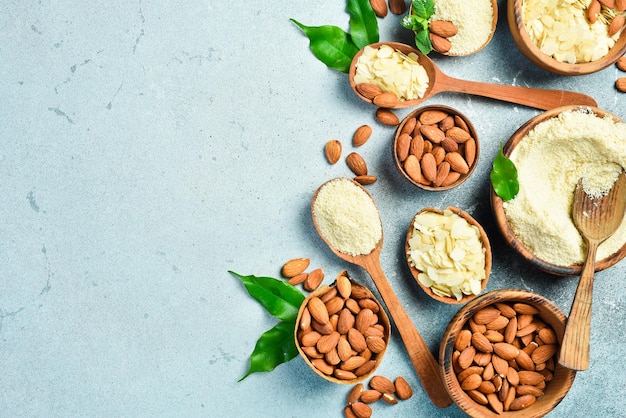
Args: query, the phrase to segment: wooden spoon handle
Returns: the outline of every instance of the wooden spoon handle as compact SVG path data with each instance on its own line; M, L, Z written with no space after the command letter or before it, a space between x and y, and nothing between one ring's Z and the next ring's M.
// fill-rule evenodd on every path
M590 332L592 305L592 295L596 253L599 243L593 240L589 240L587 258L583 268L574 299L572 304L560 350L559 363L565 367L574 370L585 370L589 368L590 346Z
M459 92L481 96L523 105L544 110L549 110L558 107L568 105L583 105L597 107L597 102L589 96L580 93L560 90L553 90L530 88L479 82L452 78L442 73L438 73L434 88L439 92L448 91L455 92Z
M362 265L372 278L395 324L423 387L435 406L442 408L448 407L452 402L447 392L436 360L399 301L384 274L378 257L370 257Z

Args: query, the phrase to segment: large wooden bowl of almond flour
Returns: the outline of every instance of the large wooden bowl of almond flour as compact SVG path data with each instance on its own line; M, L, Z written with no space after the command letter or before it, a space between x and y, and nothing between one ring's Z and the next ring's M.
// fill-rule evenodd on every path
M578 263L562 265L538 256L534 254L543 250L532 251L525 243L527 239L521 235L524 231L515 232L510 220L507 216L505 208L511 202L505 202L495 192L491 185L490 197L492 209L499 229L505 241L526 260L540 270L559 276L575 276L580 275L582 268L582 262ZM593 107L567 106L547 111L531 119L517 130L503 147L503 154L509 158L513 152L536 126L545 121L558 116L563 112L579 110L601 118L605 117L610 118L614 121L620 123L619 128L624 130L622 138L626 138L626 124L616 116L606 111ZM608 268L614 265L626 256L626 240L612 242L613 247L617 246L616 250L609 255L597 260L595 270L600 271ZM559 161L559 156L552 158L548 157L545 161L554 161L554 164L566 165L568 161ZM623 237L623 231L626 226L626 217L616 237ZM524 187L541 187L538 185L524 184L520 180L520 190ZM572 177L566 181L574 185L579 179ZM541 234L541 228L538 226L536 233ZM580 252L584 254L585 250L584 245ZM524 168L517 167L519 173ZM551 216L548 210L545 216ZM562 249L556 248L557 253ZM571 227L575 228L572 221ZM557 207L556 201L553 207ZM594 157L589 155L589 159ZM574 191L572 186L572 196ZM551 199L548 195L547 200Z

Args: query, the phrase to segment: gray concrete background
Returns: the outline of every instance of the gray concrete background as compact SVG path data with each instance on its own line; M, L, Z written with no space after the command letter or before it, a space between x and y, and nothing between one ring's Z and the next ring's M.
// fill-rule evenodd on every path
M458 308L430 301L410 279L403 257L403 237L411 217L424 206L464 208L484 225L494 248L494 267L487 290L515 287L544 294L568 313L577 280L540 273L507 247L496 229L489 202L489 169L499 146L539 110L460 94L440 94L427 103L453 106L471 118L479 133L482 154L472 179L450 192L428 193L413 189L395 170L390 152L394 130L376 123L373 108L351 92L346 75L326 68L309 52L308 41L289 18L311 25L333 24L347 29L346 1L228 3L192 0L185 2L115 1L97 5L73 0L20 2L9 0L0 12L0 138L0 238L0 416L24 417L113 416L216 417L339 417L349 388L322 381L298 357L270 373L254 374L239 384L258 336L276 323L227 271L278 277L281 264L293 257L310 257L312 267L323 267L328 284L345 267L358 282L374 287L366 272L340 261L327 249L312 227L309 209L313 190L331 177L351 175L344 162L331 167L325 160L322 146L332 137L344 142L344 156L352 150L350 139L356 127L368 123L375 129L369 143L358 149L379 181L368 188L379 205L385 236L381 263L398 296L433 352L447 323ZM594 298L590 370L578 374L572 390L550 416L626 416L624 358L626 303L623 290L626 263L597 274ZM561 77L537 69L518 52L508 31L504 1L500 1L499 23L493 41L477 55L459 58L432 57L449 76L502 84L578 91L595 97L600 107L626 119L626 95L617 93L612 84L621 73L613 66L591 76ZM455 406L440 411L428 402L395 331L379 373L390 377L405 376L414 389L414 398L394 406L375 404L374 416L462 417ZM412 34L400 26L398 15L379 20L381 40L412 43ZM401 118L412 109L397 111Z

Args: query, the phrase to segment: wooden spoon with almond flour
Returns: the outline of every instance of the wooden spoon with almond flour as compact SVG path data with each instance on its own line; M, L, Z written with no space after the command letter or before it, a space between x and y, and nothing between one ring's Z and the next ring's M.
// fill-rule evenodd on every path
M592 293L595 265L596 251L599 245L615 233L621 224L624 218L626 203L626 175L623 170L607 194L600 197L594 197L587 195L580 179L574 193L574 200L572 216L575 225L580 232L587 244L587 256L569 315L560 352L559 363L567 368L575 370L587 370L589 363L591 310L592 302Z
M380 261L380 255L383 242L381 220L373 198L361 185L350 179L333 179L351 182L365 193L371 200L378 217L377 221L381 229L381 237L368 254L351 255L341 251L331 244L330 238L325 235L316 215L316 203L320 190L333 180L323 184L316 191L313 197L311 209L314 226L319 235L334 253L340 258L350 263L360 266L367 271L373 280L394 322L421 383L434 405L441 408L447 407L452 403L440 374L438 363L404 309L383 272ZM338 228L353 228L354 219L341 220L339 216L334 221ZM349 206L351 202L346 202L349 196L339 196L341 203Z

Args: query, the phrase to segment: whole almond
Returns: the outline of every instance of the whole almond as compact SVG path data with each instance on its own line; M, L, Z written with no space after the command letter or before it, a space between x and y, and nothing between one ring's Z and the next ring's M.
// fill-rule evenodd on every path
M590 23L593 24L597 21L599 15L601 10L601 3L597 0L592 0L588 7L587 8L587 17Z
M421 165L422 174L424 178L430 182L432 182L436 179L437 173L437 166L436 161L434 155L430 153L427 153L422 156Z
M429 23L429 31L444 38L448 38L453 36L457 34L458 28L450 21L436 20Z
M471 340L472 345L478 350L482 352L493 352L494 348L491 343L484 334L478 333L473 333Z
M335 139L336 140L329 140L325 145L325 155L329 163L333 165L338 162L341 156L342 150L342 146L340 141Z
M539 313L539 310L533 306L526 303L517 302L519 303L513 303L513 309L520 314L525 315L535 315Z
M322 336L321 334L315 331L311 331L304 333L300 339L300 343L304 346L307 347L311 347L316 345L319 340Z
M324 359L311 359L311 362L315 367L317 369L321 372L326 375L332 375L335 368L331 365L327 363Z
M503 342L501 343L497 343L493 344L493 349L496 354L505 360L511 360L515 359L518 355L520 350L516 347L514 345Z
M344 335L348 333L351 328L353 328L355 321L354 315L352 313L348 308L345 308L340 311L337 326L337 330L340 334Z
M402 127L400 132L401 134L406 133L410 135L412 135L415 128L416 122L417 124L417 120L415 117L411 117L407 119Z
M390 110L385 108L377 108L375 115L378 121L383 124L389 126L397 126L400 121L397 115Z
M454 119L453 115L449 115L441 121L439 123L439 128L444 132L451 128L455 126Z
M483 381L482 382L482 378L480 374L472 374L462 381L461 386L462 389L467 391L471 390L478 389Z
M358 302L359 306L364 309L369 309L374 313L375 313L379 312L380 308L380 307L376 301L372 299L360 299Z
M363 350L367 349L367 346L365 338L362 333L355 328L351 328L348 332L347 337L350 344L353 349L358 353L362 352Z
M408 157L409 151L412 139L410 135L406 133L401 133L396 142L396 155L399 161L402 162Z
M307 280L308 274L309 273L304 272L291 277L288 281L288 283L294 286L298 285L302 283Z
M325 354L329 352L336 347L338 343L340 338L340 334L335 331L328 335L324 335L320 338L316 344L317 351L321 353Z
M503 404L499 399L497 394L495 393L491 393L486 395L488 402L489 406L498 414L502 414L503 410Z
M426 110L420 113L419 120L422 124L426 125L430 125L437 124L447 117L448 113L441 110L433 109L431 110Z
M519 381L521 385L537 385L544 382L545 378L542 374L535 371L526 370L522 370L518 372L519 376Z
M353 372L336 368L335 369L333 373L333 374L337 379L341 380L345 380L347 381L356 379L357 377Z
M324 302L318 297L312 297L309 301L307 305L310 313L313 319L314 319L320 323L324 324L329 322L329 317L327 309L326 311L326 306Z
M460 355L458 359L458 365L461 369L465 369L469 367L472 363L474 361L474 357L476 353L476 349L472 346L471 345L461 351Z
M455 125L460 128L464 130L469 133L469 128L466 122L461 116L457 115L454 116Z
M448 137L447 137L442 140L441 145L446 152L455 152L459 150L459 147L457 142Z
M394 384L396 392L397 397L402 400L406 400L412 397L413 392L411 387L407 381L401 376L400 376L395 379Z
M338 342L336 349L339 359L344 362L353 356L353 351L349 343L343 335Z
M524 395L531 395L536 397L540 397L543 396L543 390L542 390L536 386L530 385L520 385L517 389L517 394L521 396Z
M378 17L383 18L388 14L388 8L386 3L385 0L370 0L370 4L374 12Z
M476 390L471 390L473 391L468 391L468 395L476 402L482 405L487 405L488 401L486 395Z
M468 166L470 166L470 167L474 164L476 156L476 142L474 138L470 138L463 144L463 148L464 158Z
M507 325L509 321L509 319L501 315L489 323L485 324L485 327L489 330L499 330L504 329ZM453 154L455 153L451 153L449 154Z
M411 142L409 150L409 154L411 154L420 159L424 152L425 148L424 146L425 142L423 136L420 134L414 136L411 140Z
M389 9L393 14L398 15L402 15L406 10L406 5L405 0L388 0L389 4Z
M458 143L463 143L470 139L471 135L465 130L457 126L451 128L446 131L445 135L453 140Z
M370 83L359 83L361 84L356 84L355 89L356 87L357 92L367 99L369 100L373 100L373 98L382 93L383 93L382 89L377 85Z
M626 77L621 77L623 78L618 78L615 83L615 86L618 91L626 93Z
M394 93L390 92L383 92L372 99L372 103L380 107L387 108L391 108L395 107L398 103L398 97Z
M317 268L310 272L307 277L303 285L304 289L308 291L312 291L318 288L322 282L324 278L324 273L321 268Z
M545 344L536 348L531 355L531 358L535 364L545 363L549 359L553 357L556 353L558 348L556 344Z
M339 365L340 362L341 364L341 359L338 354L337 347L333 347L328 353L324 353L324 358L328 364L335 366Z
M339 312L343 309L344 305L344 299L338 296L336 296L331 299L325 303L325 304L330 317L331 316Z
M367 142L370 137L372 133L372 128L368 125L363 125L358 128L353 135L353 146L357 147L361 146Z
M439 144L446 137L446 133L442 131L435 125L421 125L420 131L424 138L429 140L435 144Z
M382 352L386 349L386 344L383 338L378 336L369 336L367 337L366 338L366 344L368 349L372 352L377 354Z
M529 370L532 371L535 369L535 365L531 358L529 354L527 354L525 350L520 350L520 351L516 359L516 364L521 368L525 370Z
M348 405L350 405L358 401L361 395L365 389L363 384L362 383L358 383L351 389L347 396L347 401Z
M443 37L431 32L429 36L433 49L438 52L444 54L448 53L451 48L451 42L447 38Z
M474 322L479 325L488 323L500 316L500 312L498 309L491 307L485 307L476 312L473 317Z
M307 267L308 267L310 263L310 259L306 258L296 258L288 261L283 265L281 269L281 273L284 277L289 278L293 277L305 271Z
M450 172L450 165L447 161L443 161L437 168L437 174L433 184L436 188L442 186L448 176Z
M348 166L353 173L358 176L367 175L367 165L361 155L355 152L351 152L346 158L346 162Z
M452 170L458 172L462 174L467 174L469 171L469 167L467 163L463 158L458 152L451 152L446 154L445 160L449 162Z
M371 388L377 390L382 393L394 393L396 389L392 381L386 377L381 375L375 375L370 380L369 384Z
M355 321L355 325L356 329L363 333L367 330L372 322L374 315L373 311L370 309L362 309L357 315Z
M364 185L369 185L374 183L377 181L377 177L372 175L361 175L353 177L355 178L353 179L359 183L359 184Z
M351 371L356 369L364 364L367 360L363 357L356 355L358 356L352 356L348 359L342 362L340 366L341 370L347 370Z
M511 402L509 409L512 411L516 411L524 409L533 404L536 400L535 396L529 395L523 395L519 397L518 397Z
M557 340L556 335L553 330L547 327L545 327L538 330L538 335L545 344L553 344L557 343Z
M376 365L376 361L374 360L368 360L367 362L360 367L355 370L354 373L357 376L362 376L369 373L374 369Z
M505 376L507 375L509 366L508 361L499 356L494 354L491 359L491 363L493 364L494 370L499 376Z
M461 351L468 347L470 345L471 341L472 333L470 330L465 329L460 331L455 340L454 345L455 350Z
M369 404L377 402L381 398L382 394L382 393L376 390L372 389L366 389L368 390L364 390L360 397L360 401Z
M612 9L615 7L615 0L599 0L600 2L600 3L609 8Z
M346 299L350 298L352 285L350 280L347 276L343 274L339 274L336 279L336 288L338 292L342 298Z
M423 181L420 162L415 155L410 154L406 159L403 164L403 168L405 172L414 182L419 183Z
M626 11L626 0L615 0L615 9L620 12Z
M435 157L435 161L437 165L441 164L444 160L445 159L446 151L441 145L435 145L437 146L433 146L432 150L429 152Z

